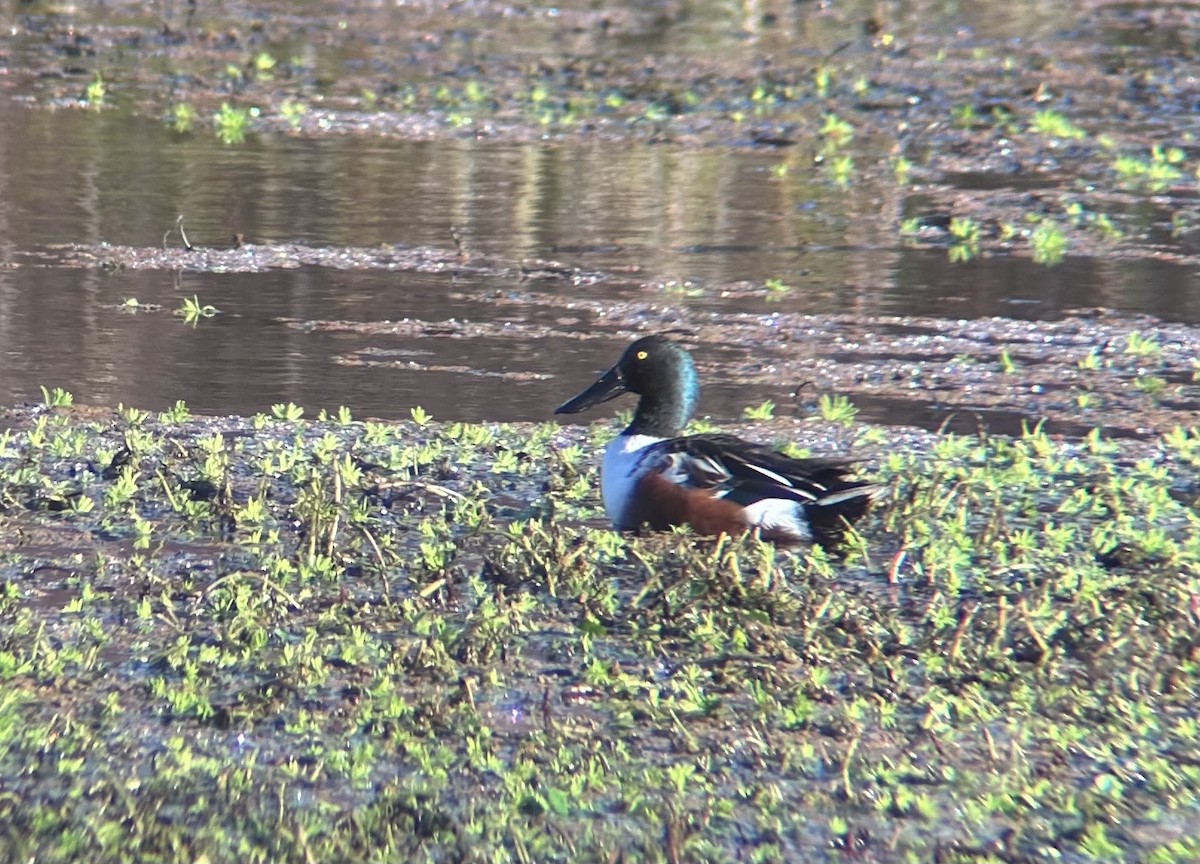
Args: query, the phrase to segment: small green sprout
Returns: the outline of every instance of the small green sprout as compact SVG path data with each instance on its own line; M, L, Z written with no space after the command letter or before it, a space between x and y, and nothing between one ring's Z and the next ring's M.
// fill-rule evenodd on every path
M414 423L419 427L426 427L432 420L432 415L427 412L422 406L416 406L410 409L410 415Z
M250 116L249 110L234 108L227 103L223 103L213 119L217 137L225 144L235 144L244 142Z
M1145 337L1138 331L1131 331L1128 335L1124 353L1132 356L1147 357L1158 355L1161 351L1161 346L1153 332Z
M949 258L952 263L969 261L978 254L978 248L980 229L979 224L969 217L952 217L948 228L952 241L948 251Z
M765 279L764 286L767 293L768 299L774 298L777 299L791 292L793 287L787 285L781 278L775 277Z
M822 394L818 401L818 409L821 416L825 421L849 425L853 422L858 410L847 396L839 395Z
M68 391L60 387L54 387L51 391L42 385L41 389L43 396L43 405L48 408L69 407L73 405L73 395Z
M832 71L827 65L819 65L814 73L814 84L817 95L822 98L827 96L832 83Z
M1125 155L1118 156L1112 166L1120 181L1153 192L1160 192L1181 179L1183 171L1177 166L1186 158L1182 148L1172 147L1165 149L1155 144L1148 159Z
M1043 219L1031 234L1031 242L1033 250L1033 259L1035 263L1049 266L1062 262L1068 244L1068 240L1061 230L1050 219Z
M463 91L463 96L464 100L470 103L477 104L483 103L488 97L482 84L477 79L471 79L465 85Z
M288 422L297 422L302 418L304 411L302 407L290 402L288 403L278 403L271 406L271 415L277 419Z
M1135 378L1134 383L1135 388L1149 397L1154 400L1158 400L1166 390L1167 386L1166 380L1159 376L1153 375L1140 375Z
M824 149L826 152L835 150L848 143L854 136L854 127L846 121L840 118L835 114L831 113L824 115L823 123L819 133L825 141Z
M197 294L190 298L184 298L182 305L175 311L176 315L184 318L185 322L195 325L202 318L211 318L218 314L220 310L211 304L204 304L199 301Z
M273 77L272 74L277 62L269 52L261 51L253 59L253 66L256 77L265 80L269 80Z
M298 129L303 116L308 112L308 106L304 103L289 99L283 101L280 105L279 110L280 114L288 124L290 128L294 130Z
M970 104L964 104L953 108L951 112L952 124L955 128L964 129L970 129L978 126L981 122L980 118L974 106Z
M1033 131L1045 137L1068 139L1080 139L1085 137L1085 132L1070 122L1066 117L1052 109L1047 108L1035 112L1032 119L1031 126Z
M171 113L173 130L181 134L191 131L196 118L196 111L193 106L187 103L180 103L173 106Z
M746 419L755 420L769 420L773 418L776 405L772 400L768 399L756 406L743 408L743 415Z
M101 74L97 71L93 79L88 85L85 91L85 100L89 106L98 109L103 106L107 93L107 89Z
M192 415L185 401L181 399L175 402L173 406L165 411L160 413L159 417L161 422L168 423L183 423L190 419Z
M834 157L828 161L829 171L835 183L840 187L844 187L848 186L853 175L855 165L852 157L847 154L842 154Z

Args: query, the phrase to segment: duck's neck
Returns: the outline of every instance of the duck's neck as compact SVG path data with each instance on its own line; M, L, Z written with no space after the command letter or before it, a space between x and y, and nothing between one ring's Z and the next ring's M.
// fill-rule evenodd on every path
M641 396L633 421L626 430L627 435L639 434L662 438L676 437L681 434L684 427L693 414L698 397L698 387L694 373L685 376L679 387L664 393L648 393Z

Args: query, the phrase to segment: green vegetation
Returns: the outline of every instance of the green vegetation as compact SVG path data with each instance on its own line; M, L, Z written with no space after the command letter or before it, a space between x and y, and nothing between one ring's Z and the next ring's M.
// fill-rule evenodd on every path
M226 103L222 103L220 109L214 116L214 125L218 139L227 144L243 143L249 123L250 113L245 109L235 108Z
M305 103L294 100L284 100L280 105L279 112L288 124L291 129L295 130L299 128L302 119L309 109Z
M1065 235L1054 222L1048 219L1043 219L1033 231L1030 238L1033 251L1033 259L1036 264L1053 265L1061 262L1068 246L1068 241Z
M202 318L212 318L221 311L211 304L203 304L195 294L190 298L184 298L182 305L175 311L176 315L184 318L185 322L194 325Z
M1113 162L1112 167L1121 182L1153 192L1158 192L1181 180L1183 172L1180 166L1186 155L1182 149L1177 147L1170 147L1166 149L1156 145L1152 147L1148 160L1129 155L1121 155Z
M839 849L869 849L876 860L988 861L1121 856L1135 843L1144 861L1187 861L1200 853L1192 831L1200 805L1200 772L1185 758L1197 735L1194 574L1200 561L1197 512L1171 495L1173 485L1200 476L1200 433L1179 428L1160 441L1161 456L1143 459L1096 435L1065 444L1034 428L1015 438L941 436L927 455L886 448L870 472L890 490L841 556L779 548L748 538L697 539L683 534L622 535L600 528L593 444L556 426L409 423L301 422L298 406L276 406L276 419L203 421L180 405L159 418L128 408L101 422L32 411L0 435L0 517L7 536L45 537L36 546L0 545L0 769L4 851L13 860L176 859L184 847L193 861L447 860L607 861L613 848L650 860L840 860ZM1004 858L980 849L979 837L1005 836Z
M764 285L767 295L768 300L777 300L788 294L793 290L792 286L788 285L783 279L776 277L765 279Z
M107 87L101 74L97 71L93 79L86 88L84 97L85 101L89 107L96 109L102 108L104 104L107 94Z
M774 411L776 406L773 400L768 399L756 406L743 408L743 416L749 420L771 420L774 416Z
M847 396L839 395L822 394L819 398L818 405L820 416L824 421L848 425L852 423L857 414L857 409Z
M949 224L949 233L952 240L948 250L949 259L953 262L962 262L969 261L978 255L979 249L980 226L976 221L968 217L952 217Z
M196 111L190 104L184 103L178 103L171 109L172 125L175 131L182 134L190 131L194 125L196 116Z
M1047 137L1069 139L1081 139L1085 137L1085 132L1073 124L1065 117L1052 109L1042 109L1034 113L1031 123L1031 128L1034 132Z

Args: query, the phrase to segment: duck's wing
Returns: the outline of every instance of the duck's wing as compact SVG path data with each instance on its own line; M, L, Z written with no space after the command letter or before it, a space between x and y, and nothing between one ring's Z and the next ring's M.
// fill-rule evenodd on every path
M767 446L725 434L706 434L678 437L656 442L646 457L655 460L651 470L660 470L675 482L697 488L711 489L713 494L747 505L768 498L784 498L811 505L832 506L852 499L875 496L878 486L848 477L852 460L829 458L792 458Z

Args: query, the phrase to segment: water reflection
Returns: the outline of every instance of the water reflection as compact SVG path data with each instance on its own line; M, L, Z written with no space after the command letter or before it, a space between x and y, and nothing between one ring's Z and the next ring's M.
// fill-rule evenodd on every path
M444 419L543 419L562 394L612 359L612 340L579 343L567 334L594 327L595 313L569 309L563 295L601 307L618 296L655 307L723 314L789 312L1053 318L1072 308L1102 305L1186 321L1200 321L1200 305L1189 269L1166 261L1073 259L1052 270L1012 257L949 265L944 252L903 249L895 235L894 215L906 209L894 182L865 177L843 192L813 171L805 143L785 151L639 144L377 141L346 136L315 140L258 136L237 147L221 147L206 134L178 135L162 124L112 112L30 110L5 97L0 106L0 404L40 398L40 386L67 388L81 401L163 408L182 398L198 412L252 413L286 400L314 409L347 404L360 416L398 417L419 403ZM116 272L55 266L59 244L160 245L181 213L193 244L226 247L235 233L254 243L300 243L315 246L427 245L451 249L451 226L459 227L468 250L514 262L508 271L482 281L435 275L305 268L256 274ZM295 328L286 321L498 320L542 322L565 335L533 344L502 338L451 339ZM545 256L570 265L627 274L627 285L527 284L515 263ZM169 313L193 294L223 311L193 329ZM775 277L793 287L775 303L751 292L725 296L721 287L740 281L755 287ZM757 395L740 391L703 407L713 413L735 415ZM128 297L163 309L130 315L120 308ZM523 300L499 308L488 299L497 290L519 293ZM497 379L444 367L519 373ZM556 375L569 382L558 388L541 376Z

